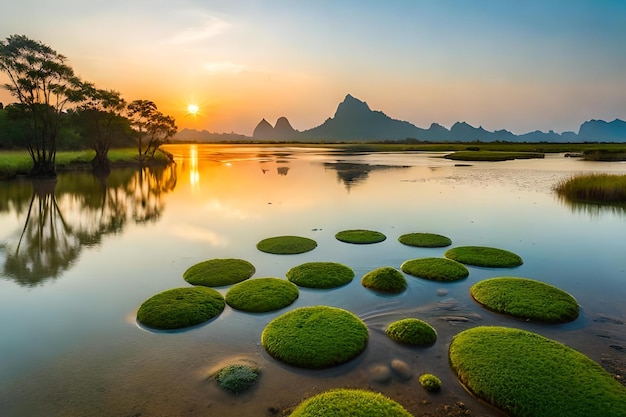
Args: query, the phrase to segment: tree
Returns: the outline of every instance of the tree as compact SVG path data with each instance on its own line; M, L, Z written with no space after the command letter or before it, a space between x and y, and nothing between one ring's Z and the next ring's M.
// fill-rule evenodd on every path
M153 157L157 149L163 144L167 143L172 136L178 131L173 117L165 115L158 110L154 102L147 100L135 100L128 105L128 116L137 135L138 151L140 158ZM144 144L143 139L147 139L147 143Z
M89 147L97 152L92 162L93 171L104 172L110 172L110 167L108 153L113 141L113 137L116 129L120 129L126 119L122 114L126 107L126 102L117 91L98 89L92 84L88 83L83 83L83 92L85 99L84 103L78 108L78 114L83 133L88 139Z
M68 104L82 101L81 83L71 67L66 64L66 58L44 44L22 35L13 35L0 42L0 69L8 75L10 82L3 86L20 102L18 108L22 114L21 122L27 149L33 161L32 176L56 177L56 154L58 135L63 112Z

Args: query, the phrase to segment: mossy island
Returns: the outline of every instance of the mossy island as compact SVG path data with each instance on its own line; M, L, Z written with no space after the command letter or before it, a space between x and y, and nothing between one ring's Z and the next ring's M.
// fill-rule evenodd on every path
M170 289L157 294L145 301L139 308L137 314L137 321L147 327L160 330L170 330L183 328L200 324L220 314L225 307L224 297L216 290L201 286Z
M273 311L289 306L298 298L299 294L298 286L288 281L282 279L271 277L266 278L257 278L241 282L232 287L226 294L225 299L226 303L233 308L242 311L258 313Z
M401 270L406 273L413 276L429 280L445 282L462 280L466 278L469 274L469 270L462 264L454 260L442 258L431 257L427 258L420 258L405 261L401 266Z
M223 390L236 394L241 393L249 389L256 384L260 374L259 369L247 364L230 364L218 371L214 376L214 377L218 384Z
M626 206L626 175L622 174L618 175L614 174L586 174L570 178L559 183L555 188L556 193L561 197L572 203L585 203L615 205L622 205Z
M350 230L346 230L336 233L335 238L340 241L347 243L356 244L372 244L381 242L386 240L386 236L381 232L363 229L352 229Z
M361 282L364 287L380 292L391 293L398 293L402 292L406 289L407 285L406 279L402 273L393 267L381 267L367 273L362 277Z
M369 337L367 326L355 315L347 310L326 306L314 306L294 309L275 318L266 326L262 333L261 342L266 351L274 358L287 364L298 367L312 369L322 369L342 364L356 357L366 348Z
M404 234L399 237L398 240L401 243L408 246L421 247L431 248L442 247L450 246L452 243L451 239L445 236L437 234L431 233L407 233L409 234Z
M256 248L263 252L274 254L298 254L308 252L316 248L317 244L315 240L304 237L296 236L277 236L275 237L267 238L257 243Z
M418 380L421 386L428 391L433 392L437 392L441 390L442 383L440 379L433 374L427 373L420 375Z
M401 417L414 417L403 406L380 393L359 389L350 389L340 388L327 391L307 399L295 408L289 417L317 417L321 416L344 417L373 417L378 416Z
M340 263L330 262L309 262L297 266L290 269L286 274L287 279L291 282L301 287L324 289L334 288L345 285L352 281L355 275L354 271L349 267Z
M623 417L626 409L626 389L597 363L581 353L558 342L528 331L504 327L480 326L461 332L454 337L449 348L450 365L460 380L471 392L512 416L552 417L557 416L580 417L596 416L611 417Z
M424 321L416 318L405 318L391 323L385 330L385 334L391 339L399 343L418 346L431 345L436 342L437 336L436 330L431 325Z
M201 262L194 265L189 268L184 272L183 277L187 282L193 285L200 285L210 287L215 287L231 285L245 280L251 277L256 271L254 266L250 262L240 259L226 258L224 259L213 259Z
M444 253L445 257L459 262L468 265L483 267L498 268L510 268L519 266L523 264L522 258L515 253L502 249L483 246L463 246L450 249Z
M536 280L514 277L495 277L475 283L470 289L470 293L473 299L487 309L521 319L558 323L563 323L575 320L579 314L579 305L575 298L566 292L556 287Z

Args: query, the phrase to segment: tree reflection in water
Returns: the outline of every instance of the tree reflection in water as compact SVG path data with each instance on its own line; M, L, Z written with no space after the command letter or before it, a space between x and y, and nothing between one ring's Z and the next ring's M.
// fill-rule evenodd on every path
M6 195L0 210L14 210L18 216L26 216L18 241L0 248L7 253L3 273L23 286L36 286L49 278L56 278L71 266L84 246L90 247L100 244L103 236L120 232L129 219L140 224L157 221L164 209L163 195L173 190L176 185L176 172L175 165L158 167L144 167L138 170L130 169L115 170L107 177L78 173L62 175L55 181L32 180L32 191L29 196L24 191L28 184L5 189Z

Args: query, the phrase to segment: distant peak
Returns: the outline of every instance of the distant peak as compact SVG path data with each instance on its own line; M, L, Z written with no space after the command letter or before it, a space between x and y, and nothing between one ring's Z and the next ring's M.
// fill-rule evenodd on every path
M349 116L353 117L360 114L369 114L371 111L369 107L366 102L360 100L354 97L350 94L347 94L343 101L339 104L336 112L334 117Z

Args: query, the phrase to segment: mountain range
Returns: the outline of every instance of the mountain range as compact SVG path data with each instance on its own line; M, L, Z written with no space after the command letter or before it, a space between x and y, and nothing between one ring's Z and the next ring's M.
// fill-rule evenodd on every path
M481 126L477 128L465 122L457 122L449 129L434 122L426 129L418 127L408 122L391 118L382 112L371 110L367 103L348 94L338 106L334 116L329 118L317 127L302 131L295 130L286 117L279 118L273 127L265 118L261 120L254 130L252 138L236 134L212 134L206 131L199 132L185 128L174 137L178 140L216 141L260 140L285 141L340 141L344 142L357 141L362 142L411 140L431 142L470 142L474 141L491 142L495 141L522 142L626 142L626 122L619 119L608 122L601 120L590 120L583 123L577 132L565 132L561 133L536 131L518 135L507 130L487 131Z

